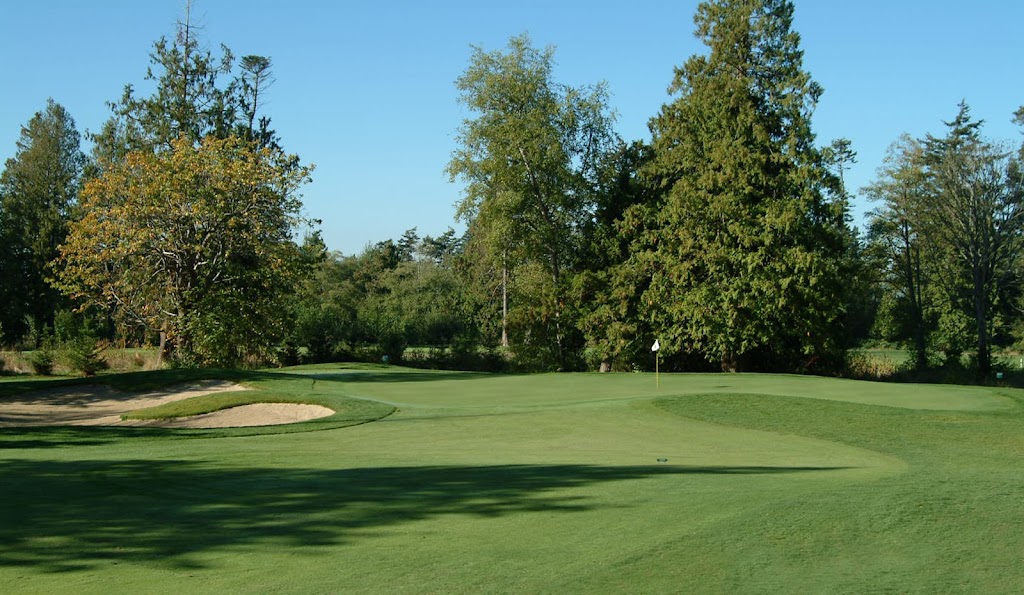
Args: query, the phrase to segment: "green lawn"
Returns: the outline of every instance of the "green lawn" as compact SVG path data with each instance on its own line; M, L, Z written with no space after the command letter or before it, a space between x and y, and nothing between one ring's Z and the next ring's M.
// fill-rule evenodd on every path
M1023 500L1024 392L1012 389L886 384L778 375L661 375L659 388L652 374L485 375L362 367L315 366L278 373L234 374L268 399L330 403L369 423L302 424L230 437L221 432L120 429L0 429L0 593L451 592L674 592L1011 593L1024 591ZM158 372L103 378L136 389L182 380L184 372ZM25 382L0 382L0 401L27 390Z

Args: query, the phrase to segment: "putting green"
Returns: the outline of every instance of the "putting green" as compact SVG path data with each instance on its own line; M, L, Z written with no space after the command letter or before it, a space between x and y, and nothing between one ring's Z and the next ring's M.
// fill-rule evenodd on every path
M431 408L402 409L385 420L353 429L337 439L347 453L360 459L379 459L390 465L425 464L488 465L568 464L577 465L661 465L700 468L795 468L821 471L832 477L846 476L863 478L903 468L897 460L867 450L831 442L730 427L668 415L645 401L580 405L531 411L512 411L484 414L473 412L444 411Z
M420 405L454 407L531 407L573 404L590 401L653 398L675 395L746 393L831 400L900 408L963 411L995 411L1014 407L1014 402L1008 393L1018 393L1016 389L999 390L986 387L882 383L807 376L752 374L662 374L658 386L652 374L593 374L495 375L409 370L379 372L360 370L329 371L314 369L303 372L319 378L346 383L353 393L408 406ZM416 389L412 392L404 384L416 383Z

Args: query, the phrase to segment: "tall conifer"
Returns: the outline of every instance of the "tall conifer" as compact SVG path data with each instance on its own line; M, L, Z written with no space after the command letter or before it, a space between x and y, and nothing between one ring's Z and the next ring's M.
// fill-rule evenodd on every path
M662 192L662 199L647 211L645 229L635 247L652 280L642 299L648 317L669 351L699 353L729 369L816 370L830 367L841 361L842 271L846 239L842 196L821 151L814 146L810 117L822 90L803 68L799 34L792 30L793 3L786 0L715 0L702 3L695 16L696 34L709 48L707 55L694 55L677 71L669 92L676 96L651 122L654 156L649 172Z

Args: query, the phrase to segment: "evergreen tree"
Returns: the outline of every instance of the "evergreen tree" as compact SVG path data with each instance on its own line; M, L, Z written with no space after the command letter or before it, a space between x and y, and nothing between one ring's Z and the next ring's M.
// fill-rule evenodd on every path
M245 55L240 62L241 73L237 80L238 97L237 102L243 121L235 126L244 138L257 141L260 146L276 146L278 140L274 131L270 129L270 117L259 116L259 111L266 101L266 94L275 81L271 67L271 58L257 55Z
M189 4L183 21L179 21L177 33L173 41L162 36L154 45L145 79L154 83L155 89L149 97L139 97L132 85L126 85L119 101L110 103L113 115L93 138L95 157L108 162L118 162L129 150L167 151L180 136L194 143L209 135L224 138L232 133L239 115L236 108L235 84L221 85L220 77L230 73L233 57L227 47L222 47L222 56L218 59L202 47L191 19Z
M937 264L937 281L949 303L971 321L979 378L987 378L991 368L992 337L996 330L997 312L1005 304L1007 292L1017 284L1019 257L1024 246L1024 182L1019 161L1011 157L1011 152L981 138L980 130L982 122L971 118L968 105L961 102L956 118L947 124L947 134L941 138L928 135L924 141L925 155L931 199L924 213Z
M650 333L639 316L639 296L647 287L630 261L629 231L623 219L630 209L649 204L655 194L641 174L651 159L650 147L640 142L629 144L621 143L617 150L608 153L603 165L593 219L585 229L581 271L574 278L574 303L579 305L578 325L586 338L588 346L598 359L595 363L603 371L622 369L642 358L649 359Z
M50 263L58 256L58 247L66 237L68 221L75 206L85 157L80 148L80 137L72 117L61 105L50 99L44 111L36 113L22 129L15 156L7 161L0 179L0 240L3 250L0 254L0 268L4 281L0 293L0 322L8 342L19 339L28 329L26 318L31 324L37 343L44 326L52 328L54 315L62 301L59 292L50 286L47 279L51 276Z
M234 58L230 49L222 45L219 57L205 49L198 35L198 29L191 19L191 3L187 3L184 18L179 23L173 40L162 37L154 43L145 79L153 84L155 90L148 96L140 96L132 84L126 85L120 99L109 103L113 115L92 138L96 162L117 163L129 150L167 151L180 136L195 144L209 136L221 139L234 135L257 143L259 147L281 148L276 132L270 128L270 118L259 114L260 109L266 102L266 95L274 81L270 57L246 55L240 60L240 75L231 79Z
M810 117L822 90L803 69L798 34L792 30L793 4L786 0L715 0L700 4L695 19L697 36L708 46L709 54L693 56L678 70L669 92L677 95L652 122L654 159L648 172L664 195L654 208L645 206L633 215L645 220L634 249L636 263L650 278L650 286L643 296L645 313L667 352L696 352L721 363L723 369L821 370L839 366L843 356L843 267L849 234L845 231L843 199L822 152L815 147Z

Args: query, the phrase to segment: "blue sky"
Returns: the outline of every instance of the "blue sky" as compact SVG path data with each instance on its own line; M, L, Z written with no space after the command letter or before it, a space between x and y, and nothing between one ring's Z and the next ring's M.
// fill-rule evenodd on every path
M328 247L350 254L416 226L421 234L438 235L451 225L460 189L443 175L465 112L458 104L454 82L467 65L473 44L489 50L503 48L509 37L527 31L536 46L556 45L556 80L573 86L607 81L618 118L615 130L626 140L649 138L647 123L665 102L674 67L705 48L692 36L696 1L559 1L475 2L194 0L193 16L211 50L224 43L238 56L257 53L272 58L276 82L266 109L288 150L317 165L313 183L302 190L308 215L320 219ZM1009 120L1024 100L1024 38L1018 27L1024 20L1024 3L1003 1L796 0L795 28L801 34L806 68L826 90L813 119L820 145L840 136L850 138L860 160L846 176L851 191L871 182L889 144L904 132L917 136L943 132L942 121L954 117L960 99L966 99L992 139L1019 144L1021 132ZM185 0L47 0L5 3L1 19L0 160L12 156L21 126L52 97L70 111L81 130L97 130L110 114L104 102L118 98L125 83L142 86L152 43L162 35L172 36ZM872 205L858 198L854 208L857 217Z

